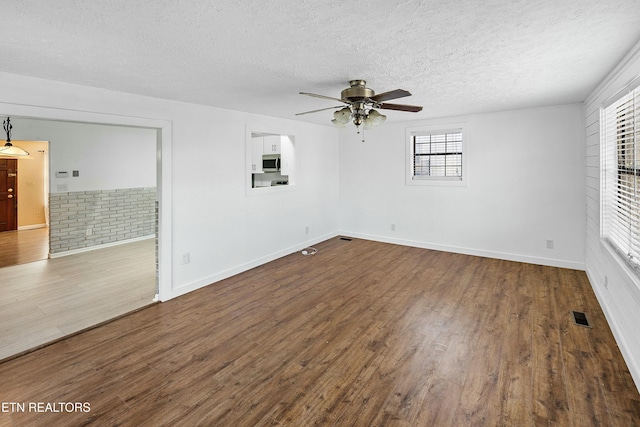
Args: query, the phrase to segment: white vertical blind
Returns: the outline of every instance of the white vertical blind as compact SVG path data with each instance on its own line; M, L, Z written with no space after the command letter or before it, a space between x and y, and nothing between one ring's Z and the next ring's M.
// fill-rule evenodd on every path
M637 270L640 266L640 107L640 89L635 89L606 108L603 115L604 123L604 151L603 168L604 176L603 237L622 253L628 262Z

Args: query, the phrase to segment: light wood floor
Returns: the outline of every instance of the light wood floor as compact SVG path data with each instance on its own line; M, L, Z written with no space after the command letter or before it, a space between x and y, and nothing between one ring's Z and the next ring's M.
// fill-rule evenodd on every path
M84 329L144 306L150 304L155 294L155 243L153 239L141 241L59 258L32 262L0 269L0 360Z
M640 426L640 398L587 280L584 272L446 253L359 240L346 241L335 238L316 246L318 254L305 257L296 253L173 300L150 307L0 365L0 402L89 402L90 413L0 413L0 424L28 425L213 426L597 426ZM573 325L569 310L586 311L594 328Z

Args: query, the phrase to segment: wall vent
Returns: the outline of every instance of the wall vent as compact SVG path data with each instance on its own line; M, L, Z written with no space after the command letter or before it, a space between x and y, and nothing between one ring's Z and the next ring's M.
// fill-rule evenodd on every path
M581 326L591 328L591 326L587 317L586 313L582 312L574 311L572 311L572 314L574 321L575 324Z

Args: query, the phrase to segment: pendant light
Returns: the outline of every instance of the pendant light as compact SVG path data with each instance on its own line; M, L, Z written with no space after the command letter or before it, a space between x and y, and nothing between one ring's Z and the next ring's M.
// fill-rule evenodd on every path
M13 145L11 142L11 136L12 126L10 122L10 117L6 117L8 118L3 122L3 127L6 133L6 139L4 147L0 147L0 156L29 156L29 153L21 148Z

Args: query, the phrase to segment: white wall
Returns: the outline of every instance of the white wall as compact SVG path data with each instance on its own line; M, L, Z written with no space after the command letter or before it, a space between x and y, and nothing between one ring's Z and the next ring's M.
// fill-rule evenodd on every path
M602 240L600 236L601 203L600 196L600 110L604 102L622 89L635 78L640 77L640 42L630 52L585 101L586 133L587 207L586 268L587 273L635 382L640 390L640 281L636 275L627 268Z
M202 106L139 96L4 73L0 73L0 90L3 94L0 114L15 117L33 116L56 120L121 124L144 126L148 123L156 123L162 128L160 186L161 223L160 228L160 291L162 299L167 299L203 286L335 235L338 225L338 202L337 131L333 128ZM295 135L298 165L295 189L273 194L248 195L245 188L246 174L245 132L248 125L252 128L280 129L282 134ZM190 263L181 265L182 255L190 253Z
M156 187L156 130L152 129L94 124L29 119L25 118L12 118L13 130L12 138L46 141L50 141L50 193L149 187ZM55 171L68 171L68 178L55 178ZM57 189L60 184L67 184L68 189L64 191ZM79 170L79 177L72 177L72 170Z
M572 104L540 108L407 123L388 123L365 134L366 142L362 143L352 127L341 131L340 171L341 233L416 246L505 259L580 269L584 268L585 199L584 182L584 142L582 104ZM444 123L465 122L464 161L468 161L468 187L405 185L406 127ZM554 249L547 249L546 240L554 240Z

